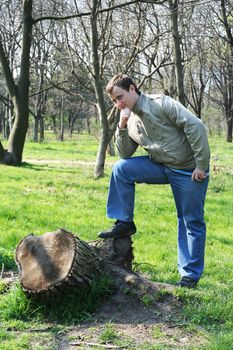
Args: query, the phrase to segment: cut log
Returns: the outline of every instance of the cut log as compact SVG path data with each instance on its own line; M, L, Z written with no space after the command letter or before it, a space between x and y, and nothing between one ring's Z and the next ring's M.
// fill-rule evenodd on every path
M19 281L24 291L31 296L42 296L48 299L57 295L71 287L80 288L89 288L92 281L97 279L103 274L111 276L114 282L115 288L115 293L124 294L125 290L132 289L134 295L141 299L143 295L148 293L153 295L162 289L171 292L174 288L173 286L163 283L152 282L136 273L132 272L133 250L131 237L112 239L98 240L87 243L83 241L75 235L63 229L56 230L58 231L46 233L38 237L31 234L22 239L17 246L15 258L19 271Z
M71 233L63 229L58 229L57 231L46 233L38 237L31 234L20 241L16 249L15 259L19 270L19 275L20 283L24 291L30 294L46 294L46 296L57 294L69 286L89 286L92 280L101 275L102 271L99 257L89 245Z

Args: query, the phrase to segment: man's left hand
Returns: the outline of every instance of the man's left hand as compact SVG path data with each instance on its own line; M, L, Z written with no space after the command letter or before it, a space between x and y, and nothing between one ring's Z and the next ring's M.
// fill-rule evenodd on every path
M206 175L205 171L201 170L196 168L193 172L192 175L192 181L196 181L195 180L200 182L204 180L205 179L207 175Z

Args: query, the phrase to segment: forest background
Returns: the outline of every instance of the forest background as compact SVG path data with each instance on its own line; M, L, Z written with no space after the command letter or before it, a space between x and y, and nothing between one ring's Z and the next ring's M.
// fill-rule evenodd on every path
M20 164L23 157L24 143L27 135L36 142L43 142L45 138L45 130L52 130L62 142L66 131L70 138L74 132L85 132L95 134L99 141L99 149L97 154L94 176L99 178L104 172L106 149L114 155L113 137L119 116L105 93L105 87L110 77L119 72L131 75L146 93L167 93L185 105L208 125L210 135L214 133L222 134L228 142L232 142L233 97L233 19L232 15L233 5L231 0L205 1L164 0L122 1L115 0L103 1L98 0L88 1L67 1L9 0L1 2L0 37L0 130L4 139L8 139L7 151L0 144L0 157L5 164Z

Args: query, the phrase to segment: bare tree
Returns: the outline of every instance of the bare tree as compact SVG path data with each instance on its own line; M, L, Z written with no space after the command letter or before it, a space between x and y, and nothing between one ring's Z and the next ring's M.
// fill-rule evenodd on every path
M19 19L18 12L20 12L21 5L19 1L15 0L3 2L0 6L1 17L0 22L0 32L3 38L2 43L7 59L8 59L10 68L14 76L18 77L19 71L19 62L18 47L20 46L21 34L21 30L22 24ZM4 115L2 119L3 123L3 130L4 138L8 139L11 130L13 125L14 117L13 104L5 85L2 80L2 101L4 105ZM13 8L15 12L15 16L11 15Z
M223 94L225 111L225 115L227 124L227 141L232 143L233 119L233 34L232 21L233 3L227 0L221 0L220 3L221 7L221 11L222 17L218 16L218 17L222 24L224 28L226 36L224 40L227 46L226 59L226 70L224 70L224 75L223 80L224 78Z
M181 40L179 32L178 13L179 15L178 9L179 11L179 0L168 0L169 8L170 12L171 26L173 40L174 48L174 60L176 79L176 83L178 98L180 102L184 105L186 104L185 94L184 87L184 81L183 66L182 61L181 44Z
M205 10L206 9L205 4L201 6L193 6L189 11L190 15L186 17L186 26L183 36L183 48L185 55L185 70L184 74L185 90L186 99L189 106L191 106L196 115L200 118L202 118L206 88L210 82L210 76L208 66L208 56L210 43L206 35L208 24L207 14ZM198 33L195 28L199 28ZM186 14L188 12L186 7Z
M7 58L3 43L3 34L0 35L0 59L7 86L8 91L14 106L14 115L15 117L13 127L10 134L8 144L8 151L6 152L3 148L2 144L0 144L0 158L4 163L11 164L19 164L22 159L22 154L28 126L29 108L28 110L29 90L29 81L30 53L32 33L32 26L33 22L32 17L32 0L23 0L23 33L21 55L19 76L17 83L14 79L12 71L10 67L9 59Z
M233 114L233 35L231 19L231 14L233 10L233 5L231 1L225 0L220 0L211 4L208 16L209 21L208 26L208 34L211 39L211 42L209 56L209 72L211 76L211 82L212 84L207 95L211 101L221 108L225 116L227 131L226 138L227 142L232 142Z

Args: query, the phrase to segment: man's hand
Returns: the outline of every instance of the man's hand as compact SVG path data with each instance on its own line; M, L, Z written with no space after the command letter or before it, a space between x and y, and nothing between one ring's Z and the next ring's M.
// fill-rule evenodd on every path
M128 120L130 116L131 110L128 108L123 108L122 110L121 108L120 115L120 120L118 125L120 129L123 128L125 128L128 122Z
M192 175L192 181L196 181L195 180L200 182L204 180L205 179L207 175L206 175L205 171L201 170L196 168L193 172Z

